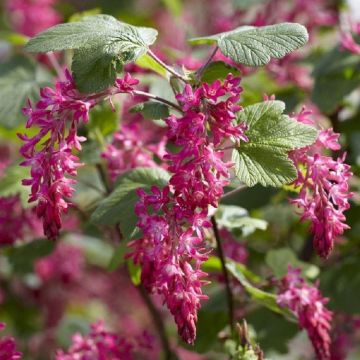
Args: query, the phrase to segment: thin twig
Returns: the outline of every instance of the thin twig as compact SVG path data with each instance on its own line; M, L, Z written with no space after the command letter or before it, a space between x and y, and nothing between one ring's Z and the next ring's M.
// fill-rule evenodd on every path
M106 174L101 164L96 164L96 168L105 188L107 194L109 195L111 192L111 187L110 187L108 179Z
M165 99L153 94L138 90L133 90L132 92L133 94L146 97L168 105L172 107L180 112L182 112L182 108L176 104L166 99Z
M65 78L64 73L57 59L56 58L55 54L52 52L51 52L46 53L46 54L51 64L56 72L58 76L61 81L65 81Z
M216 54L219 49L217 45L215 48L204 65L197 71L197 79L201 79L201 77L203 73L209 65L211 62L213 58Z
M234 313L233 296L231 288L230 283L228 272L226 266L225 256L223 250L220 237L218 228L216 220L214 216L212 216L211 219L213 229L216 241L218 253L221 262L223 275L224 277L226 289L228 309L230 329L231 329L231 334L235 333L234 332L234 323L235 325Z
M240 192L246 189L248 187L245 185L241 185L241 186L226 193L221 197L221 201L227 199Z
M172 352L170 344L166 332L165 327L160 314L153 302L151 298L141 283L137 288L152 317L161 341L164 352L165 358L167 360L175 359L174 353Z
M176 71L173 68L166 64L160 59L150 50L148 50L148 52L149 56L153 58L153 59L170 73L176 77L187 83L187 79Z

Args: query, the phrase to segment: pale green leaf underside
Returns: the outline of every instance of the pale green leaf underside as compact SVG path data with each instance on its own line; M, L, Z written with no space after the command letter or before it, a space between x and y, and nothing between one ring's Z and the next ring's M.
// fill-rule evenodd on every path
M249 66L261 66L269 63L272 58L279 59L304 45L308 40L308 34L305 27L296 23L283 23L279 24L255 28L246 26L238 28L232 31L218 34L207 37L193 39L189 40L191 44L207 44L216 43L223 54L236 62Z
M249 143L242 143L241 146L233 151L232 161L235 163L235 173L238 178L248 186L253 186L258 183L264 186L270 186L279 187L285 184L291 183L296 177L296 170L292 162L288 157L289 151L310 145L316 140L317 132L315 128L297 122L282 114L285 108L285 103L278 101L267 101L246 107L243 111L239 113L238 121L247 123L248 127L246 134L249 139Z
M160 168L137 168L119 177L115 185L115 189L107 198L103 200L92 215L91 221L98 224L109 225L114 225L119 223L124 236L129 239L136 226L137 218L134 212L135 203L139 200L135 189L143 188L146 192L154 185L155 185L161 188L165 186L169 179L169 173Z
M152 101L142 103L138 104L131 109L130 108L130 112L137 113L135 112L140 112L143 116L145 119L156 120L163 119L167 118L170 114L168 106L164 104L158 102Z
M58 51L68 49L77 49L84 46L89 43L95 43L99 42L110 45L114 43L123 43L124 52L135 47L148 46L155 42L157 35L157 31L151 28L137 27L118 21L114 17L107 15L95 15L86 17L78 22L60 24L50 28L42 32L30 40L26 46L26 50L30 52L41 52Z
M286 315L291 316L288 312L281 308L277 303L276 299L277 299L276 295L266 292L253 286L246 278L243 272L242 266L231 260L227 258L226 265L227 269L241 284L254 301L268 308L272 311Z
M84 17L81 21L57 25L41 33L29 41L25 49L30 52L45 52L69 49L73 49L74 53L72 65L72 69L78 89L83 92L88 93L101 91L107 88L113 84L115 80L117 72L122 69L121 65L135 60L139 57L147 52L149 46L155 42L158 32L154 29L142 27L137 27L123 23L108 15L96 15Z
M4 63L0 65L0 125L9 129L13 128L26 121L26 119L22 112L22 108L25 106L28 99L34 102L38 100L39 96L38 94L40 87L51 85L51 76L45 69L24 57L17 57L10 59L9 63Z

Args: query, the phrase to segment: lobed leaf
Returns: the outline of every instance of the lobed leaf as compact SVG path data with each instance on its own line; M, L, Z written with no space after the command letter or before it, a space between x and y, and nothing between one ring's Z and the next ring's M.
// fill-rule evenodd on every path
M106 225L114 225L119 223L123 234L126 238L130 238L136 227L137 218L134 212L135 205L138 200L136 189L142 188L146 191L150 190L151 186L155 185L163 188L167 183L169 179L169 175L168 172L160 168L137 168L119 177L116 182L114 191L109 196L103 200L91 216L91 220L93 223Z
M149 101L135 105L131 110L130 108L130 112L140 112L146 120L147 119L158 120L167 118L170 114L168 106L164 104L154 101Z
M293 51L303 46L308 40L308 34L305 27L296 23L282 23L273 25L261 27L243 26L231 31L218 34L206 37L197 38L189 40L192 45L201 44L217 44L222 53L237 63L243 64L249 66L260 66L268 64L272 58L279 59Z
M121 70L121 65L135 60L139 57L147 52L149 46L153 44L157 37L157 30L150 28L133 26L119 21L113 17L108 15L95 15L82 17L80 21L57 25L48 29L31 39L26 46L25 49L30 52L46 52L73 49L74 53L72 68L77 85L80 91L87 93L102 91L114 83L117 71Z
M271 186L278 187L291 182L295 179L297 174L293 163L288 157L289 151L310 145L316 140L317 134L316 129L310 126L299 123L282 114L285 108L285 103L278 101L267 101L256 104L246 107L243 111L238 114L238 122L247 122L248 128L246 134L249 139L249 143L242 143L241 146L233 151L232 160L235 164L235 173L238 178L248 186L253 186L258 183L264 186Z
M40 88L51 84L51 76L44 68L36 64L27 58L18 56L11 59L6 63L0 64L0 125L8 129L13 128L26 121L25 117L22 113L22 109L25 105L28 99L35 103L39 98L39 92Z

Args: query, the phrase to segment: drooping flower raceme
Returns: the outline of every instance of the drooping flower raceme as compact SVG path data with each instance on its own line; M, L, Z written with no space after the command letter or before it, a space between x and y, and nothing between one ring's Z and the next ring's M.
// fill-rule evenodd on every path
M206 228L212 227L208 217L208 205L216 207L220 198L223 194L223 187L229 183L229 168L233 165L223 161L223 152L220 148L224 141L230 138L238 142L248 140L244 134L246 128L245 124L238 124L234 122L236 112L242 108L237 105L241 94L240 80L230 74L224 82L216 81L211 85L205 84L195 89L186 84L183 93L176 95L183 108L182 116L171 115L166 121L168 128L168 137L180 149L175 153L168 152L163 158L169 163L168 171L173 172L168 186L162 189L152 186L150 194L139 188L138 192L139 200L134 211L139 218L137 225L142 231L142 238L131 242L132 252L129 256L142 267L141 280L148 292L160 294L176 321L179 333L186 342L193 343L196 335L197 312L200 307L200 300L207 298L202 293L201 286L206 283L202 278L207 275L200 268L203 261L207 260L207 251L202 244L204 239Z
M31 138L25 135L18 134L25 144L21 147L20 152L25 158L21 165L31 167L31 178L23 180L23 185L31 185L31 194L28 202L37 202L36 213L43 221L44 234L50 239L56 238L62 225L60 215L68 210L68 198L72 197L75 180L66 176L75 176L80 165L77 157L73 154L73 150L81 150L81 143L86 139L77 135L77 127L80 122L87 123L89 118L89 109L96 103L92 100L86 100L77 92L71 75L66 71L66 82L57 82L55 90L47 87L40 90L41 99L33 106L30 101L24 112L28 119L26 124L27 128L38 126L40 131Z
M113 359L130 360L134 359L133 352L134 345L125 338L122 337L105 329L103 322L99 321L91 325L91 330L89 334L84 336L80 334L75 334L72 339L72 344L66 353L62 350L58 350L55 357L56 360L72 360Z
M298 170L298 177L294 183L295 186L301 188L298 197L291 201L303 210L302 219L312 221L311 230L314 235L314 246L318 254L322 257L328 257L333 248L335 239L350 227L346 224L346 219L344 212L350 207L349 198L353 195L349 190L349 180L353 174L350 171L350 166L344 163L346 155L339 157L335 160L331 157L322 154L323 149L333 150L337 151L341 148L338 142L339 134L334 133L332 129L320 130L316 143L312 146L293 151L290 155ZM298 121L304 123L309 123L313 122L308 111L303 109L300 114L293 116Z
M306 284L304 280L300 276L301 270L289 267L288 274L282 279L277 300L278 304L283 307L288 308L297 317L300 327L306 331L312 343L314 349L317 356L318 360L330 360L330 349L331 343L330 332L331 328L332 312L325 307L329 299L324 298L316 286Z
M5 336L0 338L0 360L15 360L23 358L21 352L17 351L16 346L15 340L14 338L9 336ZM4 330L6 326L4 323L0 322L0 331Z

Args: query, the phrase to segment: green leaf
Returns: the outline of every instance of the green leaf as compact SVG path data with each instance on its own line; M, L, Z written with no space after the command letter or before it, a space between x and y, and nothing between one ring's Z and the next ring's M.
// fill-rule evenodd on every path
M296 23L283 23L279 24L256 28L248 26L243 26L231 31L214 35L207 37L198 38L189 40L191 44L209 44L216 43L224 55L230 58L234 61L249 66L261 66L267 64L272 58L279 59L293 51L303 46L308 40L308 34L305 27Z
M124 258L127 248L127 246L125 242L122 242L117 248L114 252L108 266L108 271L114 271L119 267L125 263L125 258Z
M278 248L280 249L270 250L266 255L266 262L273 271L274 275L279 278L280 278L286 275L288 271L288 266L291 265L302 270L302 275L310 279L316 278L319 274L319 269L317 266L299 260L296 255L291 249L287 248Z
M90 132L99 131L103 137L105 137L111 134L116 131L118 125L119 119L119 113L117 107L115 107L115 111L110 107L108 103L102 102L92 109L90 113L90 120L88 126ZM95 134L91 136L95 137Z
M167 70L163 67L151 57L147 54L144 54L136 60L136 64L140 67L144 69L151 70L166 78L168 78L168 74Z
M139 112L142 114L145 119L156 120L168 118L170 114L168 106L164 104L158 102L152 101L148 101L146 102L135 105L132 109L131 107L130 112L133 112L131 113Z
M320 288L324 295L325 296L331 299L329 306L334 310L351 314L359 314L360 310L360 304L359 300L360 292L360 257L356 255L354 256L349 256L342 261L339 261L333 264L325 271L321 271L320 282Z
M94 93L105 89L113 85L115 81L117 72L121 72L122 68L121 64L117 59L117 52L115 48L104 48L102 44L91 45L91 43L74 51L71 68L74 75L74 78L77 86L80 91L86 93Z
M80 12L75 13L71 15L68 21L69 22L78 22L80 21L86 17L90 16L97 15L101 14L101 9L99 8L94 8L92 9L91 9Z
M44 257L48 255L53 251L55 243L47 240L34 240L34 241L15 247L10 248L8 254L8 260L12 267L14 272L22 274L30 273L34 271L33 267L35 261L39 258Z
M360 81L360 61L359 56L352 54L352 53L335 48L324 56L316 65L313 74L315 81L312 95L312 99L322 112L329 114L333 113L336 109L343 101L345 96L349 95L354 90L359 87Z
M92 215L91 220L93 223L107 225L114 225L119 223L123 234L125 238L129 238L135 229L137 220L134 210L135 205L138 200L138 196L136 194L136 189L142 188L146 191L150 190L151 186L155 185L161 188L167 184L169 179L169 173L160 168L137 168L119 177L116 182L114 191L105 199L100 204Z
M256 104L246 107L238 116L238 122L247 122L248 128L246 134L249 139L249 143L242 143L241 146L233 151L232 161L235 163L235 173L238 178L248 186L253 186L258 183L264 186L270 186L279 187L285 184L291 183L296 177L296 170L292 162L288 157L288 152L292 150L310 145L316 140L317 132L315 128L297 122L282 114L285 108L284 102L276 101L267 101Z
M151 28L137 27L118 21L114 17L107 15L95 15L93 16L86 16L80 21L57 25L39 34L29 41L25 48L28 52L44 52L74 49L74 54L72 68L76 82L80 91L88 93L102 91L114 83L116 77L116 73L121 69L121 65L135 60L139 57L147 52L149 46L155 42L157 35L157 31Z
M26 44L28 42L29 38L26 36L25 35L13 32L5 31L0 31L0 39L2 39L8 42L12 45L17 46L22 46Z
M83 252L86 259L87 263L106 269L109 263L113 253L111 245L107 243L102 239L97 237L81 234L73 234L69 233L64 237L64 241L73 245L73 246L81 248Z
M276 299L276 295L263 291L257 288L250 284L250 283L246 278L242 270L242 267L234 261L228 259L226 266L227 270L236 278L250 295L254 301L267 308L275 312L288 315L286 311L277 304Z
M201 79L202 83L203 82L211 83L218 79L223 80L221 79L225 79L228 74L231 73L235 76L240 76L241 72L236 68L232 66L221 61L217 61L210 63L206 68L202 74Z
M29 191L29 187L22 185L21 181L29 176L29 172L28 168L21 166L17 163L16 163L7 167L4 175L0 179L0 196L11 196L19 194L23 207L29 207L28 201Z
M168 9L172 14L174 16L180 16L182 12L183 7L182 2L181 0L162 0L163 3Z
M234 7L237 9L244 10L246 10L250 8L255 5L261 4L266 2L269 0L233 0Z
M39 98L39 88L50 85L51 77L49 73L42 67L29 60L28 58L18 56L11 59L6 63L0 64L0 125L9 129L13 128L26 121L25 117L22 113L22 108L25 106L28 99L35 103Z
M261 219L252 218L248 216L247 210L241 207L233 205L220 205L215 215L219 225L224 227L228 229L242 228L243 233L248 235L258 229L262 230L266 230L267 226L267 222Z
M141 281L141 269L140 265L135 265L132 260L128 260L127 263L129 273L132 283L136 286L140 285Z
M155 42L157 35L157 30L150 28L133 26L119 21L113 17L108 15L95 15L82 18L81 21L56 25L44 31L37 35L29 41L25 48L29 52L41 53L71 49L79 49L88 43L97 44L101 44L105 47L109 47L116 46L123 53L131 51L137 54L145 53L146 48Z

